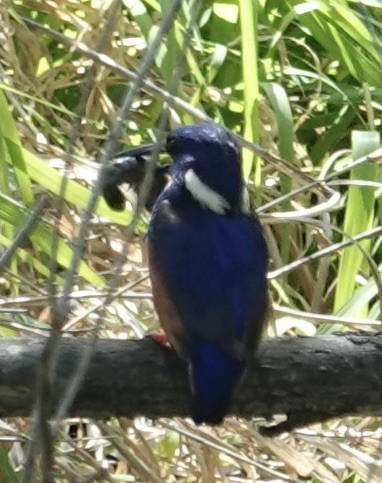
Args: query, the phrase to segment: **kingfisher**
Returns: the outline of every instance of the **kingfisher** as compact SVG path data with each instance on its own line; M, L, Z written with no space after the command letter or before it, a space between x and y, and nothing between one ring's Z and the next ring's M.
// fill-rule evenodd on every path
M214 124L197 124L177 128L169 133L164 149L173 160L169 170L170 181L154 202L148 234L149 269L152 286L154 305L169 343L188 364L192 398L191 413L195 423L220 424L229 411L233 394L252 360L265 324L268 306L268 289L266 275L268 263L268 252L262 228L256 215L251 213L248 196L240 171L240 154L239 147L225 128ZM145 145L143 152L147 155L149 148Z

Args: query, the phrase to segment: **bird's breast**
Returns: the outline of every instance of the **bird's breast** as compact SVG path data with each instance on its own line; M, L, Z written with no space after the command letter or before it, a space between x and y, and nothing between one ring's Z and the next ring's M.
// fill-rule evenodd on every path
M150 269L152 273L154 299L159 316L166 331L166 326L170 326L170 333L181 334L181 340L191 340L193 336L206 338L233 353L233 345L244 336L249 324L255 323L262 324L267 289L265 276L267 261L267 251L261 230L252 219L246 216L232 217L225 217L191 204L181 205L178 199L172 200L166 197L158 201L150 224L149 237ZM187 348L182 348L183 352L187 352Z

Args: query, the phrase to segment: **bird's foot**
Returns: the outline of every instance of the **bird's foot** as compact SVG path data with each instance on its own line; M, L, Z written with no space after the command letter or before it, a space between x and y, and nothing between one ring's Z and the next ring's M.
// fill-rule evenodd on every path
M162 333L154 333L146 336L146 337L151 339L156 343L159 345L168 349L172 349L172 347L166 335Z

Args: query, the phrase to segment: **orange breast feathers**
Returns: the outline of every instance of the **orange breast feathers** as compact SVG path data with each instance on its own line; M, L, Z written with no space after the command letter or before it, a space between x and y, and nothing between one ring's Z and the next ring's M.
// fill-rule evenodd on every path
M156 267L155 262L149 252L149 258L150 276L152 287L154 305L159 317L160 323L170 343L181 357L184 357L184 346L187 336L185 332L173 302L170 297L163 281Z

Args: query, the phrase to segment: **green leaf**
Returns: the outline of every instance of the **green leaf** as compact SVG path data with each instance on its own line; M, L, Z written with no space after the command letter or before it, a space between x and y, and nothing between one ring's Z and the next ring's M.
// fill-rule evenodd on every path
M277 122L277 130L279 153L283 159L292 163L294 162L294 152L293 145L294 135L292 111L290 105L287 93L283 86L277 83L272 82L270 83L262 83L261 86L265 91L271 103Z
M28 176L34 181L56 195L60 193L62 178L61 174L56 170L46 165L46 163L33 153L24 148L22 150L26 165ZM78 208L84 209L87 205L90 195L90 190L73 180L69 179L67 182L67 187L63 198L68 202L72 203ZM126 211L121 213L111 210L106 204L103 199L99 199L95 212L97 215L106 217L113 222L123 225L127 225L131 219L131 213Z
M21 147L21 144L16 125L13 119L3 92L0 88L0 116L1 120L0 127L0 142L2 139L1 156L13 165L15 169L15 173L19 188L20 196L26 205L30 205L33 204L34 198L31 185L30 180L26 172L26 168Z
M19 203L5 195L0 194L0 219L7 223L15 228L20 228L26 222L28 215L28 210ZM52 226L43 221L39 221L35 226L29 237L33 243L38 252L42 252L48 256L52 256L52 235L53 233ZM78 268L78 275L97 287L103 287L105 284L104 280L100 277L83 261L81 261ZM69 266L72 255L72 251L65 240L59 239L57 249L57 260L58 264L66 268Z
M335 0L328 2L323 0L319 1L301 3L299 0L287 0L287 4L293 9L296 15L296 19L301 25L308 29L315 40L323 46L333 59L339 59L343 68L347 69L348 73L361 83L366 82L374 86L382 86L382 79L380 68L380 55L371 34L359 17L345 2Z
M0 481L8 483L17 483L18 479L10 463L6 452L4 448L0 448Z
M179 446L180 440L180 436L177 432L170 430L166 430L165 434L160 440L157 445L157 450L160 455L165 458L170 458L174 457L175 453Z
M375 200L373 188L353 185L349 187L348 196L345 210L344 231L350 236L360 233L373 227L374 223L374 208ZM357 285L356 277L360 270L367 275L370 271L364 260L362 253L357 246L352 246L345 248L341 254L338 273L338 280L335 293L334 306L334 311L337 312L352 296ZM376 150L380 144L380 134L374 131L353 131L352 136L352 151L353 159L355 160ZM378 181L377 176L377 165L373 162L369 162L351 169L351 180L365 180ZM354 309L351 315L355 317L366 316L368 309L368 304L358 304ZM363 240L360 244L366 252L370 253L372 240Z
M250 142L258 143L259 137L259 104L260 100L259 85L258 62L257 16L258 10L258 2L249 0L239 0L240 12L241 39L242 55L242 65L244 88L244 127L243 136ZM255 186L259 187L261 182L260 159L251 151L245 149L243 152L243 161L242 166L244 178L247 180L255 165Z

